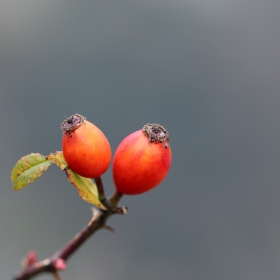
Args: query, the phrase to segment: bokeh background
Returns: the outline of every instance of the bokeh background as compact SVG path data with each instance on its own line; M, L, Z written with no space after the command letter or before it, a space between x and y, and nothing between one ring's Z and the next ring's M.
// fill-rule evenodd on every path
M10 179L11 169L19 158L34 151L45 155L61 149L60 123L68 116L78 112L100 127L109 139L113 152L124 137L149 122L158 122L168 129L173 153L173 165L167 178L159 187L146 194L124 198L121 202L130 208L127 216L113 216L109 223L116 231L115 235L105 230L97 232L69 261L67 270L61 274L62 279L167 280L171 279L208 280L280 279L280 132L279 128L280 110L280 2L255 0L172 0L134 0L70 1L0 0L0 165L1 183L0 208L0 279L11 279L20 269L20 261L30 249L35 249L40 259L50 256L85 226L91 217L90 205L80 200L75 189L56 166L52 166L40 179L20 192L13 191ZM103 177L108 196L114 189L110 169ZM36 278L42 280L53 279L49 274Z

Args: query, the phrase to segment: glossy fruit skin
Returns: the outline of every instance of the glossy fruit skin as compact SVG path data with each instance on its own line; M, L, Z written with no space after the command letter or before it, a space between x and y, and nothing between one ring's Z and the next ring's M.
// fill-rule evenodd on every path
M71 170L84 177L91 178L96 178L102 175L108 168L110 163L111 157L111 150L110 145L107 139L101 130L89 121L86 120L77 128L75 130L63 133L62 142L62 149L64 157Z
M113 179L117 190L120 194L135 195L149 191L161 183L166 176L171 165L172 157L170 146L160 142L150 142L146 134L141 129L127 136L119 145L114 155L113 164Z

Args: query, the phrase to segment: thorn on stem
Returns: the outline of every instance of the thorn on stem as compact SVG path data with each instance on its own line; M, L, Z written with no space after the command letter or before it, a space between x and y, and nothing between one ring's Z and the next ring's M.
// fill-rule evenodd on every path
M90 208L92 209L92 218L88 224L88 226L92 225L92 223L98 219L102 214L103 213L96 208L94 207Z
M35 251L33 250L32 250L28 252L27 256L23 259L21 263L22 265L22 267L29 267L35 263L36 263L38 259L37 260L37 255Z
M113 233L115 233L114 227L113 229L112 227L108 225L104 225L104 228L108 230Z
M66 268L66 264L64 260L60 258L58 259L53 263L53 267L57 270L65 270Z
M56 271L54 272L53 273L54 279L57 280L61 280L61 278L58 272Z

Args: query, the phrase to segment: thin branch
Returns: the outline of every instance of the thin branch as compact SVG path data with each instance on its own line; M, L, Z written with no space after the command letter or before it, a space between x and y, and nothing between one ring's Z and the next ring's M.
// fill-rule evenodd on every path
M39 262L35 262L23 267L22 271L15 277L12 279L17 280L28 280L37 275L44 272L49 272L56 276L56 279L59 279L58 271L66 268L66 260L74 254L76 250L80 248L85 242L91 236L98 230L102 228L112 229L111 227L106 225L106 222L109 217L114 214L125 214L127 209L126 207L116 207L116 204L110 205L110 209L106 211L97 210L96 208L93 208L93 216L91 220L87 226L83 229L71 240L51 257ZM118 194L116 198L113 194L113 201L115 202L121 198Z

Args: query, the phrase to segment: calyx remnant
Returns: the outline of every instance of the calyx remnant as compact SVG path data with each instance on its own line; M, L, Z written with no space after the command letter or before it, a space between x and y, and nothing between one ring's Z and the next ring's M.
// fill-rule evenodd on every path
M154 142L159 143L159 142L163 144L165 148L168 148L169 146L169 134L167 130L162 126L158 124L154 123L149 123L143 126L142 130L144 132L148 138L150 142Z
M75 130L76 129L81 125L83 124L86 119L86 118L79 114L75 114L63 121L63 123L61 125L62 132L64 133L68 133Z

